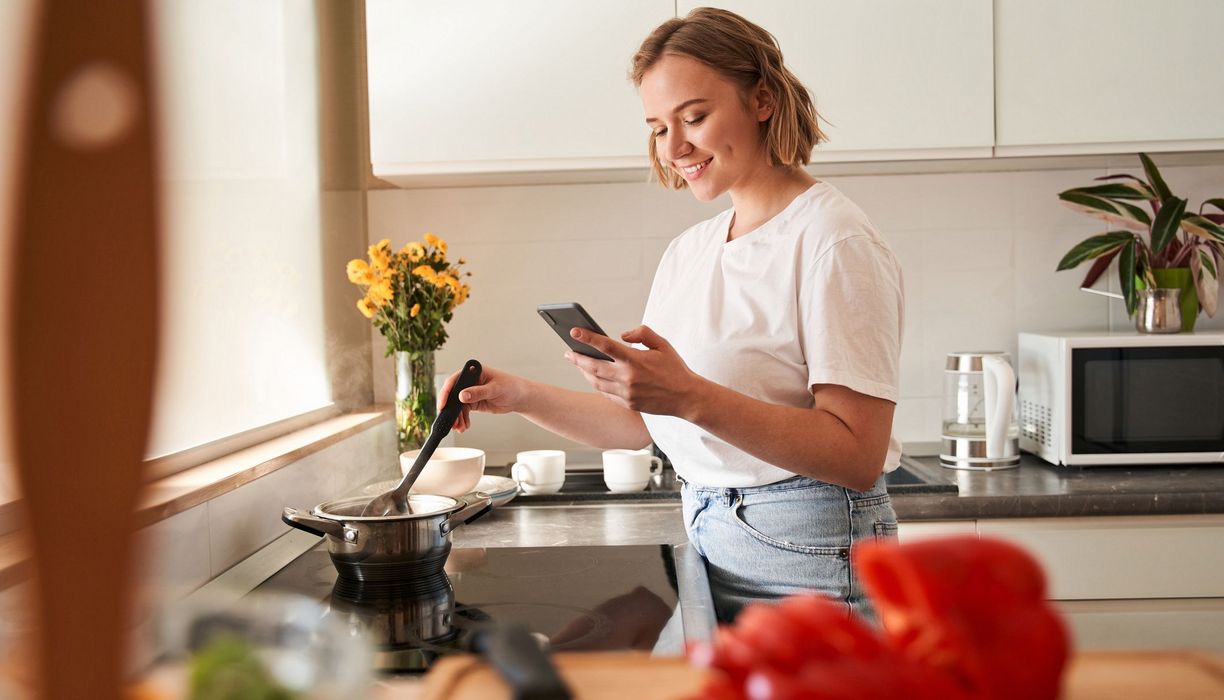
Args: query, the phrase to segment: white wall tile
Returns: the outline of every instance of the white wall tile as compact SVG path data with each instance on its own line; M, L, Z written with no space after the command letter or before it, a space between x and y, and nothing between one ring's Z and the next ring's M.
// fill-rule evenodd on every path
M879 229L902 263L906 292L906 325L901 360L901 401L897 412L898 430L907 441L938 440L944 354L955 350L999 348L1015 354L1018 331L1132 327L1120 304L1077 290L1086 268L1055 273L1056 262L1082 238L1108 229L1105 224L1069 209L1056 198L1060 190L1092 184L1095 177L1121 172L1142 173L1137 156L1108 159L1108 167L1037 171L1008 171L830 177L829 181L857 203ZM669 241L686 228L731 206L727 197L708 203L696 202L688 192L667 192L653 184L615 184L390 190L370 192L371 241L389 236L397 245L430 229L450 241L452 253L467 256L474 271L472 300L455 315L449 343L438 353L439 368L457 368L470 355L504 370L573 389L587 390L585 383L560 357L563 347L534 315L536 303L574 299L584 304L610 334L638 324L658 260ZM494 454L541 447L576 448L576 444L552 435L519 417L479 415L473 430L455 440ZM1204 198L1224 196L1223 165L1166 167L1163 172L1172 189L1195 205ZM377 397L389 401L392 367L376 353ZM1215 319L1199 318L1200 329L1224 329L1223 311Z
M286 531L288 527L280 521L281 511L286 505L308 510L320 502L338 497L374 480L392 478L398 471L393 425L388 422L353 436L208 502L210 574L216 576Z

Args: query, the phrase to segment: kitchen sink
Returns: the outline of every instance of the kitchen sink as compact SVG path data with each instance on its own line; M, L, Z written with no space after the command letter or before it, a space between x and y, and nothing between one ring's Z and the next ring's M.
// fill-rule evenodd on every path
M958 486L950 480L946 474L939 468L932 468L903 454L899 468L885 475L885 482L890 493L958 493Z

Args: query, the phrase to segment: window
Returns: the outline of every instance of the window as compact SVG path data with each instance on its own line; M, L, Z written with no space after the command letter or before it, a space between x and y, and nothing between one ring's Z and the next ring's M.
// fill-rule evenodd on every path
M149 458L166 455L331 405L331 390L326 368L323 314L318 82L314 4L283 0L162 0L152 3L164 182L162 341Z

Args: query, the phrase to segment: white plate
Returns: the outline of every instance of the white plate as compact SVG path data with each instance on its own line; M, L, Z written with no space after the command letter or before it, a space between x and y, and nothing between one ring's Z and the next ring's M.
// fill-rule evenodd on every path
M491 475L483 475L473 491L483 491L491 497L493 507L498 507L512 500L518 493L518 485L513 479ZM367 486L363 490L363 495L371 496L386 492L398 485L399 480L380 481Z
M497 507L509 502L518 494L518 485L513 479L491 475L483 475L474 490L488 493L492 499L492 506Z

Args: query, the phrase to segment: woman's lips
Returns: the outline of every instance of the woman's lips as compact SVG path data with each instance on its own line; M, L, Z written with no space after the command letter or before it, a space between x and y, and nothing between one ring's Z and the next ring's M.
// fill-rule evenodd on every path
M708 167L713 157L699 163L689 166L679 168L682 175L687 181L694 181L702 176Z

